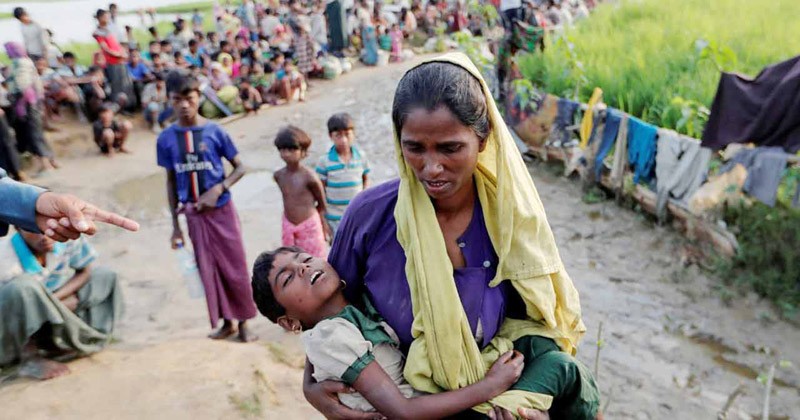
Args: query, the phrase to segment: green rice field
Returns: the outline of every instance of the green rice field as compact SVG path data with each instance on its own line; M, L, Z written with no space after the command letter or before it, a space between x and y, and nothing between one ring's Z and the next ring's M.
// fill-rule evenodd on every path
M720 68L754 76L765 66L800 54L800 1L790 0L759 1L741 0L622 0L618 2L603 4L587 19L578 23L563 35L549 37L544 54L531 54L520 59L520 68L525 77L554 94L587 101L595 85L604 89L604 102L661 126L675 128L684 133L699 136L704 122L702 106L709 107L716 91ZM682 111L689 116L682 121Z

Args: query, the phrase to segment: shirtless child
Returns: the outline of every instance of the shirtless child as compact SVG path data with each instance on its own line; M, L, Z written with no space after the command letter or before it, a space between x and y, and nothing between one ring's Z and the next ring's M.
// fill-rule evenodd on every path
M327 239L331 236L330 228L327 223L323 223L326 211L323 185L312 169L305 166L301 162L307 155L307 151L311 144L311 139L303 130L291 125L281 129L276 136L275 143L286 166L275 173L274 178L280 189L283 197L284 211L282 221L282 246L297 246L314 256L326 259L328 251Z

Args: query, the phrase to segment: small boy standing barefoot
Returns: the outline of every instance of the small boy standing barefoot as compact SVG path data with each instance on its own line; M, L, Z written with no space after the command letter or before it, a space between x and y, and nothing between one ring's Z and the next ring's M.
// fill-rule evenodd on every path
M167 171L167 190L173 225L171 243L173 250L183 245L184 239L178 219L179 212L185 214L200 276L203 284L212 328L216 328L220 317L224 320L223 327L208 336L213 339L223 339L238 333L239 341L248 342L258 338L248 332L246 321L257 314L253 301L239 218L231 198L230 187L241 179L245 171L237 150L230 136L218 124L206 120L198 115L200 100L200 83L192 77L179 76L169 80L167 90L178 121L162 131L157 140L157 162ZM223 158L232 165L233 171L226 176ZM233 324L238 319L238 326Z
M286 166L275 173L274 178L282 193L284 208L282 223L282 246L298 246L313 256L327 258L328 247L326 238L330 237L330 227L323 221L326 211L325 198L322 184L313 171L300 162L306 157L312 140L303 130L291 125L281 129L276 136L275 143Z
M354 144L355 136L354 121L348 113L338 113L330 117L327 123L329 135L334 144L328 152L320 157L316 170L325 188L326 204L326 219L334 235L349 203L357 194L367 187L370 169L366 155Z

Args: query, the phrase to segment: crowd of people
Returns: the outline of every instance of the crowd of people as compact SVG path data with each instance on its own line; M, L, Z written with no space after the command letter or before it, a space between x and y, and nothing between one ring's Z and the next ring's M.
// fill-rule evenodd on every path
M283 195L282 248L261 254L249 276L239 218L229 189L246 174L232 137L211 118L238 112L256 112L263 105L304 99L309 78L326 75L325 63L356 55L367 66L405 58L403 42L414 35L484 29L461 2L433 1L402 6L361 0L347 7L338 0L305 4L295 0L265 5L244 0L236 8L214 10L214 30L208 31L204 16L196 11L188 22L179 17L163 39L154 25L146 48L137 44L132 30L116 24L117 5L95 12L97 50L88 69L76 64L76 55L7 42L6 49L13 62L6 74L10 112L17 136L33 129L38 137L26 140L43 167L56 164L41 132L60 118L64 105L74 109L79 118L92 122L94 138L102 154L124 153L132 124L123 116L139 112L156 134L157 164L167 172L167 198L173 221L172 248L183 248L185 239L179 217L184 214L206 300L213 339L256 340L247 323L258 311L285 329L303 333L313 376L306 375L307 400L325 414L350 409L420 417L456 415L480 403L479 412L506 419L517 406L522 418L538 419L547 409L571 418L600 419L598 391L589 371L571 356L583 331L577 294L559 260L533 184L477 68L463 55L445 56L410 70L397 86L392 113L401 179L368 189L370 168L366 154L354 144L356 127L350 114L331 115L326 126L333 145L312 168L302 165L312 140L300 127L286 126L273 141L286 166L273 175ZM0 329L1 364L22 361L28 375L44 379L66 374L66 366L40 356L69 352L84 354L96 351L109 341L122 306L115 274L90 267L96 253L84 238L57 245L49 234L21 226L11 238L0 242L0 260L14 261L0 275L0 301L17 306L11 321L33 324L27 331ZM496 5L507 27L528 16L521 3L501 1ZM363 394L350 401L315 381L332 380L352 386ZM14 11L27 34L33 24L38 42L49 43L45 32L20 8ZM463 370L431 363L429 359L459 355ZM514 251L520 259L551 271L515 268L506 261ZM538 285L553 282L561 292L546 302ZM509 335L500 326L513 317L525 336ZM488 287L501 269L516 281ZM434 295L453 298L435 307L444 315L433 320ZM515 220L517 226L507 231L498 231L499 220ZM477 378L488 372L483 382L457 378L468 371ZM455 392L424 396L418 392L435 388ZM448 340L427 340L447 332L462 331ZM404 362L420 373L403 378ZM412 319L422 333L412 337ZM512 197L524 190L528 201ZM516 203L501 208L496 201ZM439 379L456 374L448 384ZM481 154L489 144L494 153Z
M133 128L130 117L141 113L148 128L157 133L175 118L166 93L165 83L169 73L177 69L190 73L201 82L203 97L202 114L210 119L242 112L256 113L263 104L276 104L305 99L309 79L315 77L333 77L351 68L355 58L367 66L402 60L412 53L403 44L416 35L431 36L441 27L448 31L470 30L479 34L482 26L479 15L469 15L461 2L413 0L390 5L370 0L319 1L243 1L214 7L213 13L205 14L197 10L185 19L178 16L167 34L159 33L155 11L140 12L142 28L118 24L119 7L115 4L94 13L97 25L92 35L98 44L88 67L89 57L79 57L74 51L63 51L53 41L51 32L35 21L23 7L15 8L14 15L21 25L23 43L8 42L4 47L12 63L2 69L0 129L0 165L15 179L27 178L20 167L19 153L30 153L38 163L36 171L59 167L44 131L58 131L57 124L70 108L81 122L91 121L93 137L100 151L108 156L127 151L126 141Z

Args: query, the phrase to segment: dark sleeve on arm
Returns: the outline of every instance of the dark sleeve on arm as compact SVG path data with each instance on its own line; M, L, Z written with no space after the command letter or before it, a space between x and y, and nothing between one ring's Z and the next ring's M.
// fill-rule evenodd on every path
M220 126L216 126L217 136L221 139L219 144L220 150L219 154L229 161L231 161L239 154L238 150L229 134Z
M5 171L0 168L0 236L4 236L8 231L9 225L16 225L23 229L33 232L41 233L35 223L36 209L36 202L38 198L45 190L35 186L22 183L13 180L7 176Z
M156 149L157 153L157 164L162 167L166 169L173 169L173 161L169 153L169 149L166 145L167 140L166 136L170 134L167 134L173 132L170 130L164 130L159 136L157 140L157 145Z
M358 301L363 292L364 275L366 271L366 263L368 243L367 233L369 229L359 222L362 203L357 196L348 207L336 232L328 258L329 262L337 272L341 279L345 280L347 284L345 291L346 297L354 302Z

